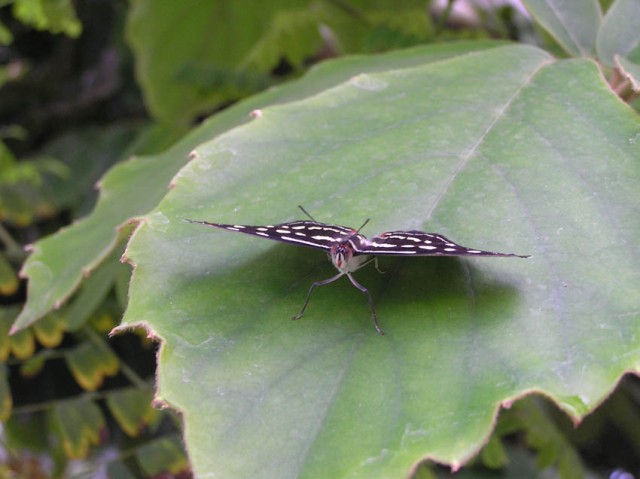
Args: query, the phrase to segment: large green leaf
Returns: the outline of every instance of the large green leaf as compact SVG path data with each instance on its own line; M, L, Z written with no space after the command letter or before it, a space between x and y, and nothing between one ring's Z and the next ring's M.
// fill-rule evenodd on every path
M405 67L428 61L434 62L473 51L497 47L498 42L462 42L458 43L396 52L385 55L353 58L323 63L304 78L281 88L274 89L246 100L213 117L173 146L160 154L135 157L112 168L100 182L101 192L95 210L87 217L33 244L33 252L24 265L20 275L29 279L27 302L13 326L13 332L29 326L52 309L58 307L75 291L82 279L94 270L113 251L123 224L152 210L166 193L169 182L186 162L190 151L200 144L231 128L249 120L251 111L269 104L282 103L307 97L332 86L360 72Z
M427 456L457 466L476 452L490 431L498 405L530 391L545 391L576 419L590 410L608 393L622 373L638 366L639 259L635 253L640 235L640 166L637 161L640 119L607 88L595 64L587 60L558 61L531 47L509 46L403 69L359 75L322 93L294 103L265 108L250 122L198 147L193 160L175 177L173 190L138 228L126 252L135 267L130 302L122 327L145 323L164 341L160 356L158 396L183 412L187 445L196 475L223 477L400 477ZM270 224L297 219L296 204L302 204L320 221L357 227L370 216L365 235L398 228L435 230L467 246L533 255L532 259L385 258L382 276L369 266L355 275L372 292L386 336L376 335L364 297L344 279L316 291L305 317L294 323L288 319L299 310L311 282L335 274L323 253L187 223L182 218L245 224Z

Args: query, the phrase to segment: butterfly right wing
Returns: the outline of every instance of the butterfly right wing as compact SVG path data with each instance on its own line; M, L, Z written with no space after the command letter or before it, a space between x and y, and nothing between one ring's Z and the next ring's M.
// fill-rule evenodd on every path
M517 257L526 258L530 256L507 253L501 253L481 250L464 246L457 244L440 234L413 230L404 231L400 230L387 232L376 236L369 240L365 239L353 245L356 254L424 256L482 256L505 257Z

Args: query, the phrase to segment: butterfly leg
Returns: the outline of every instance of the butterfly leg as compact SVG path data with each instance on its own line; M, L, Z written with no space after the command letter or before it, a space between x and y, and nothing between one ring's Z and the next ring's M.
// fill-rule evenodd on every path
M373 257L358 267L358 269L367 265L371 263L372 262L374 262L374 266L377 271L382 274L385 274L386 272L387 271L383 271L379 268L378 259L377 257Z
M319 281L314 282L311 286L309 290L304 304L300 312L291 319L296 320L300 319L303 315L307 307L313 292L316 287L326 285L340 278L345 274L341 272L335 276L325 280Z
M370 293L367 288L358 283L351 275L352 274L347 273L347 275L352 284L360 291L367 296L367 299L371 309L375 327L377 331L380 335L384 335L384 333L378 324L377 315L374 303Z
M387 272L385 271L384 271L379 268L378 259L377 257L374 257L374 265L376 270L381 274L385 274Z

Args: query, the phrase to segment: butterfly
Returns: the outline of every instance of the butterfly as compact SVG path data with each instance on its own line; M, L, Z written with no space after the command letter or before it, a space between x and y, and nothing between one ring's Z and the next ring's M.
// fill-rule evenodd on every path
M509 253L499 253L470 248L457 244L442 235L415 230L401 230L385 232L369 239L358 232L369 222L368 218L359 229L317 222L302 206L298 207L312 220L302 220L272 225L258 226L212 223L212 222L184 219L188 222L251 235L271 240L326 250L330 260L339 273L331 278L314 282L310 288L302 308L292 319L297 320L303 316L315 288L329 284L346 275L352 284L367 297L376 330L379 334L385 335L379 325L375 307L370 291L353 278L352 273L372 261L376 261L378 256L448 256L509 257L528 258L530 255L520 255Z

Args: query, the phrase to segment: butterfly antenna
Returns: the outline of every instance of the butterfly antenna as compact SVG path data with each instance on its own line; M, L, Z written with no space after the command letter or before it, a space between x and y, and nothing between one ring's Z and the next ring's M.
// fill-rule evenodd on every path
M369 223L370 219L371 218L367 218L364 222L356 231L358 233Z
M299 205L298 204L298 208L308 217L312 220L312 221L317 222L304 208L303 206Z

